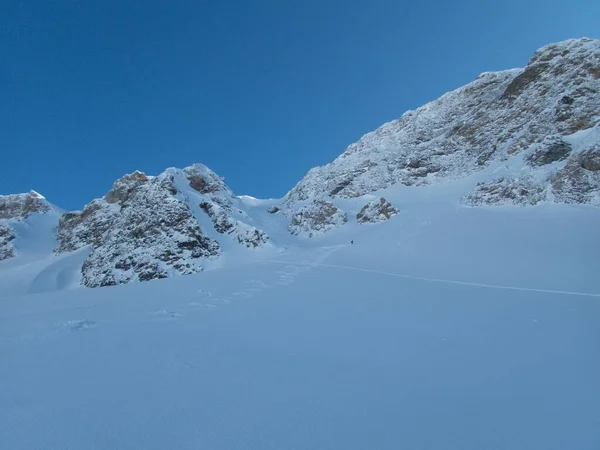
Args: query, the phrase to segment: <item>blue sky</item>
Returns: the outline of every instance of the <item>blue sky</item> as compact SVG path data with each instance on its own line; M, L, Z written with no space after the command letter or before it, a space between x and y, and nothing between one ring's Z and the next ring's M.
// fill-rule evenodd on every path
M547 43L582 36L599 37L600 2L536 0L437 2L330 0L141 1L17 0L0 4L0 194L37 190L59 206L73 210L104 194L118 177L137 169L156 175L168 167L203 162L225 178L236 193L275 198L284 195L311 167L327 163L365 133L411 109L469 81L482 72L524 66L534 50Z

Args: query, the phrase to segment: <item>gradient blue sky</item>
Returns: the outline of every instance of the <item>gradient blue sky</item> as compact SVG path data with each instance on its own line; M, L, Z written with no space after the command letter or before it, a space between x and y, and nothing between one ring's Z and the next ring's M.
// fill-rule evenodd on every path
M582 36L599 37L600 2L539 0L471 1L248 0L244 1L14 0L0 3L0 194L37 190L63 208L78 209L93 198L103 195L117 178L136 169L156 175L167 167L202 162L223 176L236 193L265 197L281 197L312 167L329 162L362 135L389 120L475 78L480 72L524 66L534 50L547 43Z

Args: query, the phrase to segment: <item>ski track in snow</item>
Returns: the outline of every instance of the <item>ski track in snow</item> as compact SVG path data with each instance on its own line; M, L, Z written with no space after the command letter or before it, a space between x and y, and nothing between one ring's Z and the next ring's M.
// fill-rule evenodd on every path
M521 291L563 295L593 297L600 298L600 293L595 293L577 292L569 291L553 290L537 288L531 288L503 285L497 285L436 278L421 277L409 275L356 267L340 265L319 263L311 263L301 262L292 263L285 261L272 260L264 262L270 263L292 265L307 265L325 267L348 270L357 271L401 278L428 282L452 284L484 288L495 289Z
M253 279L243 282L244 287L229 294L222 297L218 297L213 293L204 289L198 289L196 293L200 296L200 300L190 301L180 308L170 309L160 309L149 312L150 316L156 319L177 319L185 317L188 312L213 310L223 305L229 304L238 300L248 300L263 291L278 286L288 286L294 283L299 276L308 271L316 267L323 265L322 261L326 260L332 253L346 246L344 245L338 245L320 249L314 256L314 262L304 258L301 262L286 261L288 262L279 261L285 265L284 270L275 271L277 277L270 285L263 280Z

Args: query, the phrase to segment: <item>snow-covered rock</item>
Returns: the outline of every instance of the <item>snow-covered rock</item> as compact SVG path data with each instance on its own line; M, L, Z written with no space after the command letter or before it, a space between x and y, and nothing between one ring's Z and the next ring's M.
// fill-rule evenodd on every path
M526 68L482 74L474 81L388 123L361 138L330 164L312 169L287 195L286 202L290 204L314 198L341 197L347 198L358 197L395 184L422 185L431 183L442 178L460 178L483 169L492 162L510 159L551 137L557 142L564 136L592 127L600 121L600 41L583 38L548 45L536 51ZM543 164L564 158L568 153L568 148L555 146L548 149L545 156L532 157L532 164ZM588 183L579 183L579 189L594 189L593 176ZM569 197L558 195L554 199L561 202Z
M82 281L85 286L91 287L121 284L136 280L144 281L156 278L164 278L174 273L189 274L203 270L203 259L218 256L219 244L204 234L187 204L174 196L178 193L171 175L165 174L155 177L148 177L139 171L118 180L104 198L92 201L81 212L67 213L61 218L57 232L59 243L57 253L73 251L90 245L91 251L82 268Z
M82 283L89 287L105 286L167 277L176 274L182 275L200 272L204 269L206 262L218 258L223 251L218 236L222 234L231 235L234 242L253 249L264 244L269 240L266 233L242 221L244 212L235 208L236 198L220 177L203 165L197 164L181 170L172 168L157 176L148 176L138 171L123 177L115 182L112 188L103 198L94 200L81 211L64 214L60 221L57 232L59 244L55 252L61 254L89 246L90 252L82 267Z
M594 146L576 154L569 158L565 166L550 176L553 197L560 201L566 203L576 203L591 204L596 206L600 206L600 141L597 141Z
M14 257L15 253L12 243L15 237L13 230L8 226L0 223L0 260L2 260Z
M14 257L19 253L14 246L19 234L15 228L29 227L34 232L46 233L51 232L57 221L59 213L58 209L51 204L40 194L34 191L28 193L7 195L0 195L0 261ZM31 226L31 221L35 222L35 216L48 215L50 219ZM40 229L45 227L45 231Z
M50 211L52 207L41 194L31 190L29 193L22 194L0 195L0 220L5 219L3 220L25 219L35 213L45 213Z
M374 200L366 204L357 215L356 218L359 223L379 223L388 220L393 216L399 213L399 212L390 202L383 198L378 199L380 200Z
M462 199L463 203L470 206L491 205L506 205L508 204L526 206L527 205L535 205L544 200L546 196L544 188L537 183L530 177L525 176L520 178L506 178L502 177L486 182L482 182L478 183L473 193L469 194Z
M529 153L524 155L525 166L519 168L517 172L478 183L473 192L462 198L463 203L472 206L513 204L525 206L543 202L578 203L600 206L600 124L591 129L582 131L574 135L561 138L553 136L543 140L540 144L532 145Z
M292 215L288 229L291 235L299 235L311 237L330 231L344 224L348 221L347 214L330 202L320 200L316 200L301 208Z
M250 226L232 218L230 209L215 202L206 201L200 204L200 208L211 218L215 231L221 234L225 234L234 235L237 242L249 248L255 248L263 245L267 243L269 239L268 235L264 231L260 230L255 227Z
M553 136L555 135L546 137L532 153L526 156L525 161L532 166L538 166L545 165L564 160L568 157L572 150L571 144L567 142L559 136Z

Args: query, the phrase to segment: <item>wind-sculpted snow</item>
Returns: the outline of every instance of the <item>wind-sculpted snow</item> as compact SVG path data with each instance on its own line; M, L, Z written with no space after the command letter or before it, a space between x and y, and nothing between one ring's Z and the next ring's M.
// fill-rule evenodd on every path
M396 184L420 186L438 181L443 178L459 178L482 169L493 161L501 161L518 155L549 136L565 136L592 127L600 121L600 40L579 39L548 45L535 52L525 69L482 74L474 82L448 93L416 110L407 112L397 119L364 136L330 164L312 169L288 194L286 199L289 204L302 200L332 196L350 198L360 196ZM565 184L576 184L587 191L577 196L556 195L554 200L561 202L574 198L586 199L597 186L592 179L588 184L570 180ZM563 174L567 178L580 176L575 171Z

